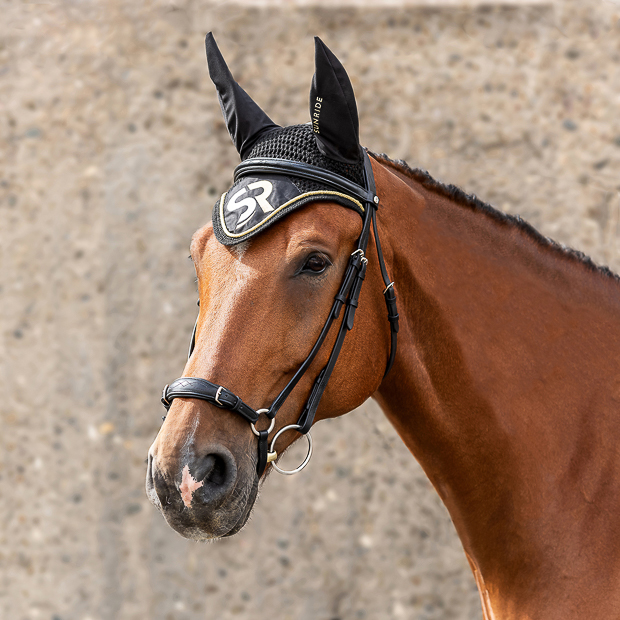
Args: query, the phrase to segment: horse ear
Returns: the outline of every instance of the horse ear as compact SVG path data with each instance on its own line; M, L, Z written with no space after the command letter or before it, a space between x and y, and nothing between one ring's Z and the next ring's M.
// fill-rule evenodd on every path
M359 163L361 152L359 141L359 119L352 84L343 66L337 58L319 38L315 36L315 69L310 94L310 114L318 148L325 155L335 160L347 163Z
M229 132L241 159L245 159L258 138L265 132L280 127L274 123L239 85L234 79L216 43L212 33L207 33L205 41L206 53L210 77L216 87L221 108Z

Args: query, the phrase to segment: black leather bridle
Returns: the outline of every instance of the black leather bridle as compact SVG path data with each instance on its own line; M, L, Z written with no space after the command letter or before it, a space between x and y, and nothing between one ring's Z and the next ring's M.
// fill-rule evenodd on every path
M318 407L339 355L346 335L352 328L368 261L366 254L372 225L380 268L385 285L384 295L391 329L391 348L384 376L388 373L394 362L397 347L398 315L393 285L388 276L377 230L376 213L379 203L372 168L368 154L363 149L365 188L344 177L322 168L294 161L271 158L245 160L235 170L234 179L265 174L275 174L305 179L318 182L355 199L363 205L364 210L362 230L345 272L343 280L321 332L308 356L268 409L255 410L226 388L201 378L183 377L164 387L161 401L168 412L174 398L191 398L202 399L216 406L233 411L249 421L253 431L258 437L258 450L257 473L260 478L269 462L273 462L277 456L274 447L277 437L286 430L293 429L308 437L310 448L307 458L301 466L290 472L282 470L273 464L280 473L294 473L302 469L309 460L312 446L309 434ZM268 437L274 425L277 412L308 369L325 340L334 321L338 318L344 306L344 315L338 334L327 363L317 377L297 424L284 427L277 432L269 448ZM258 431L254 426L263 411L271 421L269 429ZM190 346L189 357L194 350L196 331L195 325Z

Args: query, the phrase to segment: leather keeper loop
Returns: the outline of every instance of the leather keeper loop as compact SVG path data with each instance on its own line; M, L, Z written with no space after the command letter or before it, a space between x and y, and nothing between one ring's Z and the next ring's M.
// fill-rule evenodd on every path
M397 334L399 330L399 314L397 310L396 300L396 296L392 285L385 290L384 296L388 313L388 319L390 323L391 330Z
M342 284L338 293L335 297L334 314L335 319L339 317L342 306L347 303L347 299L356 276L358 267L355 263L355 258L359 259L357 262L361 265L361 260L358 254L354 256L351 256Z
M367 262L363 262L353 285L347 307L347 312L345 316L347 321L347 329L351 330L354 323L355 313L358 306L360 291L365 277Z

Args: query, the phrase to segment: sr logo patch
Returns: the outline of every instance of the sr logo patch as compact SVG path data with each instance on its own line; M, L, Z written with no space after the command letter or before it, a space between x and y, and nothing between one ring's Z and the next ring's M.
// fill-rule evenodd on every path
M220 213L222 225L227 235L235 237L243 236L254 230L278 211L301 194L300 190L291 182L281 177L264 175L261 179L246 177L230 191L222 196L220 203Z
M245 210L238 219L235 228L237 231L244 223L255 213L257 203L265 214L274 211L273 207L267 200L273 190L273 184L269 181L264 180L251 183L235 192L231 197L225 208L230 212L245 208ZM241 197L249 191L247 190L261 189L263 192L254 196Z
M340 192L327 189L321 189L304 193L291 181L285 176L264 174L259 177L244 177L225 194L215 206L213 213L214 232L218 240L225 245L234 245L256 234L291 211L311 202L322 200L332 201L354 209L363 214L365 210L358 200Z

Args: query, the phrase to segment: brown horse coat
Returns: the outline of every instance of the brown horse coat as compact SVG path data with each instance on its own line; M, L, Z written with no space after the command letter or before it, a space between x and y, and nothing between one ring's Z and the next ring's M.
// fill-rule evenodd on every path
M381 379L389 349L389 336L376 257L369 253L369 268L354 328L346 342L316 418L341 416L373 395L428 475L449 510L476 577L487 619L616 617L620 614L620 533L618 454L620 386L619 287L616 278L531 232L527 227L483 206L457 198L400 165L383 159L373 162L378 192L382 198L378 224L388 267L397 285L401 323L397 361L386 380ZM216 243L210 224L195 233L191 250L198 274L201 304L196 351L183 374L208 378L233 387L255 409L271 402L306 355L322 324L361 226L357 214L326 202L302 209L239 250ZM151 450L150 491L169 523L186 536L202 538L232 534L244 524L256 494L255 439L244 420L199 400L176 400ZM218 452L235 477L212 502L182 504L183 467ZM327 346L279 415L275 430L295 421L315 375L327 359ZM291 274L308 251L322 251L334 266L319 279L297 281ZM279 452L296 437L282 436Z
M373 395L422 466L449 510L474 572L486 620L620 618L620 487L618 444L620 433L620 288L617 277L577 253L558 247L519 220L504 215L457 190L441 186L424 174L379 156L373 163L379 205L378 228L389 273L396 283L400 321L398 353L390 374L383 376L390 349L390 334L382 292L384 284L371 241L367 272L354 327L346 340L315 419L344 415ZM269 407L305 359L323 326L361 229L360 216L323 197L278 221L241 245L232 245L208 224L194 235L191 252L198 276L200 303L195 349L183 374L226 386L256 410ZM171 526L184 536L200 540L232 535L245 525L258 491L256 440L246 419L201 400L177 397L149 453L147 492ZM352 87L340 62L318 39L310 101L315 135L310 140L324 169L355 167L360 152L357 113ZM244 160L281 131L235 82L210 34L206 41L210 70L231 136ZM334 328L320 352L277 416L274 432L297 421L317 374L325 365L337 332ZM250 224L232 197L235 231ZM279 454L298 436L289 430L275 445ZM305 267L319 258L326 268L317 271Z

